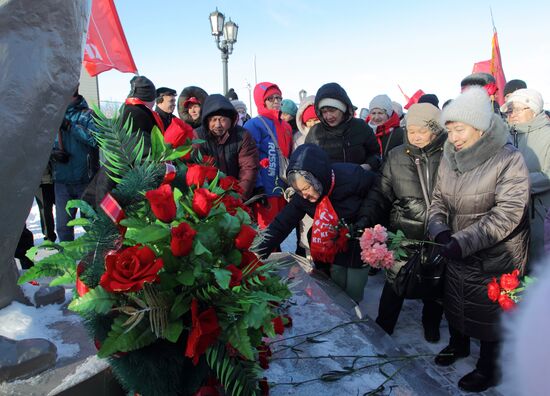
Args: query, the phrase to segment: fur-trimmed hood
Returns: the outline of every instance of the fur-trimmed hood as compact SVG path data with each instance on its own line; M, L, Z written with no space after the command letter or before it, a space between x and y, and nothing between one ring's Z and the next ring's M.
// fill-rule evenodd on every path
M299 131L305 136L309 132L309 128L303 122L302 117L305 110L308 107L315 104L315 95L311 95L306 97L305 97L300 103L296 116L296 123Z
M464 173L473 169L480 165L492 157L505 145L510 142L509 130L502 118L493 114L489 128L484 132L479 140L471 147L456 151L453 144L448 139L444 145L444 158L449 164L451 169Z

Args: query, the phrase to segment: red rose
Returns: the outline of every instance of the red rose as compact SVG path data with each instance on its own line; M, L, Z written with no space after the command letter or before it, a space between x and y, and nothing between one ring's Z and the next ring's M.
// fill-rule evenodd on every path
M215 166L215 158L212 156L207 155L203 155L202 160L203 164L209 166Z
M262 369L264 369L264 370L269 368L269 357L273 356L269 346L263 343L257 347L257 348L259 352L259 363Z
M215 200L218 198L218 195L209 191L208 189L203 188L199 188L194 191L194 195L192 201L192 207L195 212L199 217L203 218L207 216L212 208Z
M229 270L231 273L231 277L229 285L230 289L241 284L242 276L242 272L239 268L232 264L228 265L225 269Z
M196 185L198 187L202 187L206 180L211 181L215 178L218 172L218 169L214 167L198 165L196 164L190 164L187 171L186 176L186 181L188 186Z
M188 255L191 251L193 243L194 238L197 232L187 223L183 222L176 227L171 228L171 237L170 246L173 256L179 257Z
M234 197L228 194L226 194L222 197L221 201L224 205L228 213L233 216L237 213L237 209L238 207L242 207L243 204L241 199L237 198Z
M520 282L518 278L519 272L519 270L515 269L512 273L508 274L503 274L500 279L500 285L502 289L509 291L516 289L519 286Z
M249 251L243 251L241 260L240 267L241 268L248 273L252 273L253 272L263 264L255 254Z
M269 396L269 384L266 377L263 377L259 382L259 387L261 392L261 396Z
M243 192L238 180L234 177L230 176L222 177L219 181L219 186L226 191L231 190L232 190L240 194Z
M102 276L100 280L100 285L106 290L110 292L134 292L140 290L145 282L151 283L156 281L158 278L157 274L163 266L163 262L161 258L157 258L152 250L148 247L132 246L117 252L108 254L105 258L106 271Z
M487 285L488 296L491 301L496 302L497 302L498 299L501 293L500 287L496 280L496 278L492 278L494 279Z
M145 195L150 204L152 210L157 219L161 220L162 222L169 223L176 217L176 204L174 200L172 189L169 184L164 184L155 190L147 191Z
M178 118L174 117L163 135L165 143L169 144L174 148L184 145L187 141L187 139L193 139L193 128L189 125Z
M516 304L509 296L505 294L501 294L498 299L498 302L504 311L508 311L514 308Z
M274 325L274 330L276 334L282 335L284 331L284 326L282 318L279 316L273 319L272 318L273 327Z
M78 263L76 271L76 281L75 288L79 296L81 297L88 292L89 292L89 289L84 282L80 279L80 275L84 272L85 268L85 267L82 261ZM32 281L28 283L30 283L36 286L39 286L39 283L35 281ZM36 282L36 284L34 283L32 282Z
M243 224L238 234L235 238L235 247L240 250L247 250L250 248L257 233L255 229L249 226L250 225Z
M191 305L192 327L191 331L188 337L185 355L187 357L192 358L194 366L198 364L199 358L209 347L215 343L219 336L221 330L218 324L217 317L214 308L211 307L199 314L198 311L198 301L193 298Z
M267 157L259 161L260 166L265 169L266 168L268 168L270 163L269 159Z

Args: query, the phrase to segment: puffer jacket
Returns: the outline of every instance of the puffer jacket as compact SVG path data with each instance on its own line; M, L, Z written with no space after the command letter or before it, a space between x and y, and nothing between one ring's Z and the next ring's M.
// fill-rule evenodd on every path
M335 182L330 198L331 203L339 218L349 225L355 224L361 206L364 202L367 195L377 176L373 172L367 171L355 164L331 163L326 153L316 145L305 144L298 147L291 156L288 171L297 170L304 170L310 172L319 180L323 187L323 193L317 202L312 203L295 193L289 202L268 227L264 238L258 248L258 253L263 257L268 256L289 234L298 224L305 214L314 217L317 204L327 193L330 189L331 183L331 174L334 170ZM360 247L357 239L351 239L348 243L348 250L337 254L333 264L348 267L357 268L363 266L360 256Z
M69 161L66 163L54 162L53 167L53 178L55 183L72 184L88 183L92 178L97 170L93 163L97 155L97 144L91 132L98 132L94 123L92 113L85 99L80 94L75 101L69 105L65 113L65 117L70 123L70 128L66 131L60 131L55 140L54 147L58 149L62 147L69 155ZM58 140L61 134L61 142Z
M509 142L508 128L498 115L493 115L490 127L473 146L457 152L448 140L444 146L444 159L441 163L429 213L428 231L433 238L443 231L450 230L461 248L462 259L448 260L444 296L444 307L449 324L465 335L487 341L496 341L500 339L500 306L490 301L487 295L487 284L494 278L517 269L522 273L526 264L529 239L528 206L529 202L529 177L527 167L521 153Z
M538 261L545 257L544 248L544 221L547 211L550 206L550 120L544 112L542 112L529 122L512 126L511 133L513 138L514 144L523 155L528 168L531 187L530 222L531 226L531 240L529 252L529 266L536 265Z
M312 127L305 140L306 143L316 144L326 151L330 158L334 162L347 162L361 165L366 164L370 165L372 170L378 170L381 162L379 145L373 131L364 120L353 117L354 112L352 103L344 89L336 83L329 83L322 86L318 91L315 98L315 108L317 116L321 122ZM346 104L347 110L344 116L344 120L340 125L333 127L329 126L322 118L319 106L319 102L326 98L336 99Z

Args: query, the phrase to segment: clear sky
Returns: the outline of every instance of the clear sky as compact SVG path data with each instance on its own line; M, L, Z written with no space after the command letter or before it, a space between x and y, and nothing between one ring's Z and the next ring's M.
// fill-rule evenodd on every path
M438 0L395 1L260 0L161 0L114 0L139 73L153 80L156 86L168 86L180 92L185 86L198 85L210 93L221 93L223 88L221 56L210 33L209 14L217 8L239 25L238 40L229 59L229 84L248 105L247 83L255 85L254 56L256 60L257 82L266 81L277 83L283 91L283 96L298 101L298 93L302 88L312 95L323 83L335 81L344 86L355 106L366 107L374 95L384 93L400 103L406 103L396 84L410 96L418 89L439 95L440 103L459 94L460 80L470 73L475 62L490 59L492 32L490 6L498 32L504 70L507 79L519 78L526 81L529 87L540 91L546 102L550 104L550 1L516 1L502 0L492 3L485 0L442 1ZM100 99L122 101L128 93L131 74L110 71L99 75Z

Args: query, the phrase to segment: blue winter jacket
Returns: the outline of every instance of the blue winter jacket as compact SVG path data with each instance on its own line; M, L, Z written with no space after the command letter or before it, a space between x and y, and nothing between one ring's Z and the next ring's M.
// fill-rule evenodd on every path
M67 163L53 162L53 177L55 183L71 184L88 183L94 175L92 167L93 158L97 151L97 144L91 132L97 132L92 116L92 112L84 98L80 94L78 99L69 105L65 113L65 119L70 122L70 126L68 130L59 132L56 136L54 148L60 149L59 136L61 134L62 145L63 149L69 154L69 160Z

